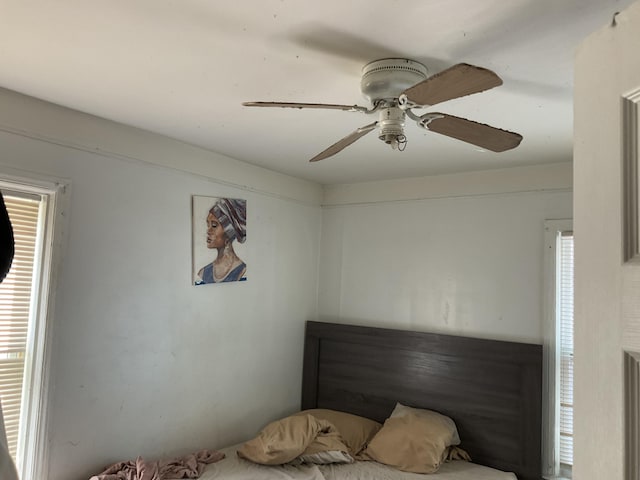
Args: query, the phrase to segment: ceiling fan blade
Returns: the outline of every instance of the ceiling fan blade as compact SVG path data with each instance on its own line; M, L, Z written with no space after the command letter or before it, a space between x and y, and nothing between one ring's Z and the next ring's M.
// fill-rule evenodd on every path
M501 152L512 149L518 146L522 139L521 135L455 116L439 113L430 113L423 116L420 124L425 128L431 131L466 142L494 152Z
M492 71L481 67L460 63L428 78L407 89L403 93L410 102L419 105L434 105L445 101L483 91L499 86L503 83L500 77Z
M271 107L292 108L296 108L300 109L305 108L330 109L334 109L348 111L356 111L367 112L370 110L365 107L354 105L327 104L311 103L280 102L279 102L243 102L242 106L259 107Z
M350 134L326 149L311 159L310 162L315 162L327 158L336 154L360 138L376 128L378 124L377 121L359 128Z

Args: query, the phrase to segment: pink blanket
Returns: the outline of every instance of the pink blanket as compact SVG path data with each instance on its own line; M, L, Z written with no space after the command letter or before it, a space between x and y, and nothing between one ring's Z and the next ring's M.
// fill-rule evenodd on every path
M100 474L90 478L90 480L153 480L186 479L198 478L201 474L207 464L214 463L224 458L224 454L217 451L202 450L198 452L174 459L170 461L146 461L141 457L137 457L135 461L130 461L120 462L112 465Z

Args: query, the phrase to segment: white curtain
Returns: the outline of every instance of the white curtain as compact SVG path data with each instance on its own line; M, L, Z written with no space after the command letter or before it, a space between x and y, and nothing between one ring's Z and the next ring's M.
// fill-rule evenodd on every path
M18 478L13 461L9 453L7 445L6 437L1 404L0 402L0 479L5 480L18 480Z

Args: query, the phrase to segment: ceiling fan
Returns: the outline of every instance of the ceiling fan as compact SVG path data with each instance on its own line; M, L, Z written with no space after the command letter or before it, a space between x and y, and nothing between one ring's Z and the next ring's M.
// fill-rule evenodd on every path
M424 108L449 100L494 88L503 83L500 77L491 70L463 63L457 64L434 75L428 76L426 67L417 61L401 58L390 58L370 62L362 68L361 92L372 103L370 108L357 105L281 102L244 102L243 106L258 107L309 108L333 109L371 114L377 112L378 120L361 127L310 159L312 163L333 156L365 135L378 128L378 138L395 149L404 150L407 140L404 131L405 117L412 119L422 128L469 143L490 151L500 152L516 148L522 140L522 135L448 114L431 112L419 115L412 110Z

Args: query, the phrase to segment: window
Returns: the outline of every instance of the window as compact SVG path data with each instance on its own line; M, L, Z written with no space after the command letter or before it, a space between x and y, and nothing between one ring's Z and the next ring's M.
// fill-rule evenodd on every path
M565 476L570 476L571 467L573 463L573 296L573 232L561 232L558 238L559 248L557 275L558 279L558 293L556 314L557 318L557 348L560 359L560 377L558 382L559 396L559 451L560 473Z
M574 240L571 220L547 220L545 224L545 326L544 356L545 360L544 383L545 400L544 404L543 461L543 471L545 478L571 478L573 459L573 330Z
M51 278L54 237L54 220L61 216L59 202L66 190L64 185L47 182L0 178L0 186L14 231L15 254L10 271L0 285L0 396L10 452L15 461L21 479L45 478L46 417L48 364L47 359L47 330L48 304L51 288Z
M11 268L4 280L0 285L0 394L8 443L9 451L16 462L23 391L28 331L31 307L33 275L37 240L40 198L20 196L5 190L3 196L14 232L15 254Z

